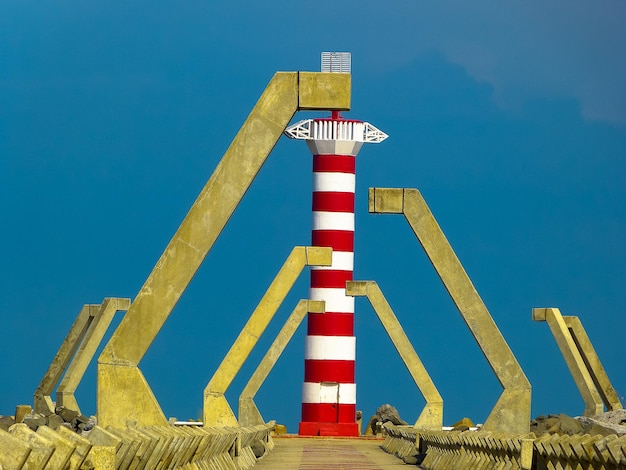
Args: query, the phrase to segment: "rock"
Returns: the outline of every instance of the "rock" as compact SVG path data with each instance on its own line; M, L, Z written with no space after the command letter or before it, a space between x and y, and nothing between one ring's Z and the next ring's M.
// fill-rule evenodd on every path
M566 421L565 428L571 431L573 426L571 422L567 421L572 419L564 415L554 415L552 414L548 416L542 415L538 417L530 423L530 431L535 433L538 436L548 433L553 434L565 434L561 427L562 425L562 421ZM565 416L565 420L561 418Z
M619 425L623 426L626 425L626 409L619 409L617 410L609 411L593 417L595 419L604 423Z
M280 424L276 424L273 429L274 434L277 435L282 435L287 433L287 429L285 425Z
M264 456L267 451L267 448L264 442L260 440L256 440L252 442L251 448L256 458L258 459Z
M78 419L82 421L78 426L79 430L83 431L84 432L88 432L92 429L97 425L97 418L94 416L87 418L83 416L86 420Z
M52 414L48 416L47 421L47 426L54 430L57 430L64 422L63 418L55 414Z
M93 427L94 426L89 424L89 418L82 414L77 416L75 420L71 423L75 425L75 426L78 432L88 431L93 428Z
M470 427L462 424L457 426L452 427L452 431L461 431L459 432L469 431Z
M592 417L581 417L573 418L564 414L556 415L540 416L531 422L530 431L535 433L538 437L545 433L564 435L580 435L584 434L595 435L607 435L611 434L626 435L626 426L614 423L619 423L621 419L621 410L616 410L619 412L612 412L606 413Z
M602 421L601 419L586 417L578 417L577 419L581 426L583 433L591 435L600 435L607 436L613 434L615 434L619 436L626 435L626 425L615 424L609 421Z
M408 423L400 418L399 414L396 408L388 404L384 404L379 407L376 411L376 415L379 421L383 423L390 422L395 425L407 425Z
M15 424L15 420L13 417L9 416L0 416L0 429L7 431L11 426Z
M31 430L36 431L39 426L44 426L47 424L47 420L45 417L41 416L35 416L37 417L32 417L24 418L23 423L27 425Z
M72 410L63 406L57 406L55 412L55 413L59 416L67 423L72 423L79 415L78 411Z
M402 460L403 460L405 464L414 465L418 465L418 466L422 463L426 456L426 454L424 453L417 453L403 458Z
M464 417L459 421L453 424L452 427L455 428L459 426L464 426L469 428L474 427L474 423L473 422L470 418Z
M366 428L364 435L369 436L371 436L376 435L378 418L375 414L370 419Z

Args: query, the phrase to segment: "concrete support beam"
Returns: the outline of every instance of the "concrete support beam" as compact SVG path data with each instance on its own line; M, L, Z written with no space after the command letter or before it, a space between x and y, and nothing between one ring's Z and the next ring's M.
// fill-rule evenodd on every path
M70 409L80 412L74 393L95 353L116 311L124 311L129 309L131 299L121 298L105 298L102 304L90 304L84 305L42 379L34 395L34 411L46 415L55 413L55 404L51 399L51 395L57 383L62 380L57 389L56 400L56 405L62 405Z
M346 286L346 294L350 296L366 296L412 377L427 403L416 421L414 427L422 429L441 430L443 423L443 400L426 369L420 359L390 306L376 282L372 281L347 281Z
M80 412L80 409L74 394L83 377L84 374L103 338L116 312L121 311L127 311L130 306L130 299L126 298L105 298L103 302L92 316L92 320L82 341L62 380L57 389L56 398L56 404Z
M602 399L607 411L612 411L624 408L617 392L613 387L609 378L580 320L577 316L563 316L563 319L590 373L592 379Z
M389 188L369 188L369 211L375 213L392 213L404 215L426 253L503 388L503 392L484 424L484 430L500 432L525 433L529 432L531 397L531 386L519 364L500 332L426 203L417 189Z
M350 106L351 74L292 72L278 72L273 77L170 242L99 358L98 365L98 418L101 425L124 427L127 419L142 425L165 424L166 420L157 401L140 371L138 365L234 211L296 111L301 110L326 109L348 110ZM135 399L141 400L138 407Z
M92 321L95 314L99 309L100 305L84 305L65 338L42 379L34 394L34 411L41 414L48 415L55 412L55 406L51 398L52 393L81 343Z
M585 404L584 416L592 416L603 413L605 403L608 410L621 409L622 405L606 374L592 345L578 317L563 317L558 308L533 308L532 313L533 321L547 322Z
M252 426L265 424L265 422L254 401L254 397L271 371L295 332L308 312L324 313L325 301L305 300L300 300L295 308L292 312L241 393L239 397L238 422L240 426Z
M332 262L332 249L325 247L295 247L292 251L227 354L209 382L204 392L204 426L238 426L237 420L224 396L226 391L265 329L273 317L305 266L330 266Z

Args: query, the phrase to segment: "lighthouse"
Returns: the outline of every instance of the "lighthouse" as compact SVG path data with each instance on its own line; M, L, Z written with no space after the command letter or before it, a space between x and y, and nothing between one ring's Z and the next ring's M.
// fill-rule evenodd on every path
M312 246L331 247L333 251L331 267L311 267L309 300L325 300L325 313L308 312L307 333L305 345L304 381L302 391L302 417L299 428L299 435L320 435L357 436L355 367L356 339L354 332L354 297L346 296L346 281L353 280L355 219L354 215L356 156L364 143L379 143L389 136L366 122L343 118L338 111L332 111L331 117L303 120L287 128L284 133L290 138L305 140L313 157L312 222ZM350 73L350 53L322 53L322 72Z

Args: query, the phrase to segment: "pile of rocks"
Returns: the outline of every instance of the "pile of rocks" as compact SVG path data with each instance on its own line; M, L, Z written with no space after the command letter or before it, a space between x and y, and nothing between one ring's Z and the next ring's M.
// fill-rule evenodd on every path
M396 408L389 404L385 404L378 407L375 414L370 419L367 427L365 431L365 435L386 435L386 429L384 426L385 423L390 423L394 425L408 425L408 423L401 418Z
M39 426L47 426L55 430L62 426L66 427L80 434L87 434L97 423L96 416L87 417L76 411L67 408L63 406L56 407L55 412L48 415L35 413L29 405L17 405L15 416L0 416L0 429L7 431L13 425L17 423L25 423L31 430L36 431Z
M579 434L600 435L607 436L611 434L622 435L626 435L626 410L621 409L608 412L591 417L579 417L573 418L563 414L556 415L540 416L531 422L529 430L539 437L544 434L575 435Z

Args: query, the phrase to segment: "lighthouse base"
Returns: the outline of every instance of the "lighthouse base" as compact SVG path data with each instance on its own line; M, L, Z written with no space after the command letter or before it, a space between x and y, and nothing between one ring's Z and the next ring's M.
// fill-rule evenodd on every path
M330 423L308 422L301 422L299 425L299 435L304 436L331 436L354 437L359 437L358 423Z

